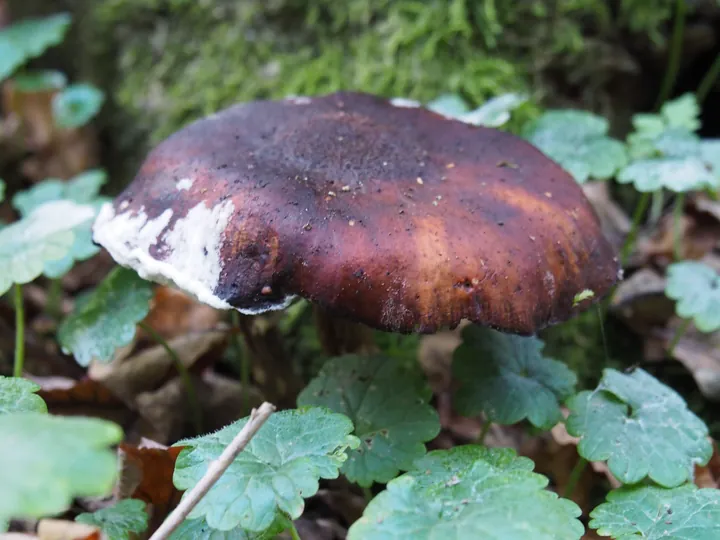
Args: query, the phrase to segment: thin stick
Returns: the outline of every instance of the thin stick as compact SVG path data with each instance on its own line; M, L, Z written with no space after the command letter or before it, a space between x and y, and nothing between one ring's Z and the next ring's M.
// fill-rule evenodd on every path
M16 328L15 347L14 366L13 373L14 377L22 377L24 362L24 308L22 288L20 284L14 284L14 299L16 318Z
M709 70L699 85L696 94L698 103L702 103L712 89L720 73L720 55L719 53Z
M680 65L682 51L683 37L685 26L686 4L686 0L676 0L676 11L671 40L667 70L663 79L660 93L657 100L656 107L658 109L662 106L669 97L675 84Z
M165 540L179 527L198 503L203 498L242 451L275 410L275 406L265 401L257 410L253 409L246 424L216 460L210 463L207 471L197 484L183 497L178 505L149 539L151 540Z
M163 347L172 360L179 375L187 395L192 413L194 427L198 434L203 433L202 417L202 413L196 391L188 369L166 340L154 329L146 323L142 322L138 325L159 344Z

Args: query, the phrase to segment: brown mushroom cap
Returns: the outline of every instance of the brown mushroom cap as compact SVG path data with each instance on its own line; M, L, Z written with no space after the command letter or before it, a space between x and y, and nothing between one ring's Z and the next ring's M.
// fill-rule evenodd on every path
M582 192L571 176L529 143L506 132L466 124L417 107L397 106L383 99L360 93L338 93L326 96L240 104L189 125L164 141L150 154L133 183L97 217L93 236L121 264L132 267L148 279L175 284L213 306L253 313L282 308L297 294L334 312L386 331L427 333L457 325L463 318L512 333L530 334L547 325L567 319L575 312L575 296L588 288L597 300L618 279L618 262Z

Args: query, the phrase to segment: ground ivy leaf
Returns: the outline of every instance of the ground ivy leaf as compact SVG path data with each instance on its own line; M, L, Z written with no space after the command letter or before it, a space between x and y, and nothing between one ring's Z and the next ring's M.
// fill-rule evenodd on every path
M689 484L670 489L653 486L626 486L610 492L607 497L607 502L592 510L590 527L597 530L598 534L620 540L631 540L641 538L649 540L674 539L681 540L715 540L720 537L720 489L699 489L693 485Z
M470 111L467 104L463 98L456 94L446 94L440 96L427 104L426 106L429 110L450 118L458 119Z
M712 453L712 447L707 438L708 429L702 421L688 409L682 397L641 369L635 369L632 373L624 374L612 369L606 369L597 390L580 392L567 402L571 412L566 422L569 434L579 437L578 452L588 461L607 461L612 474L625 484L637 483L646 477L665 487L674 487L692 478L694 464L706 464Z
M665 292L668 297L677 301L676 312L681 318L692 318L695 325L701 332L711 332L720 329L720 275L712 268L700 262L692 261L683 261L669 266L667 272L668 278Z
M568 171L580 184L590 179L606 179L611 177L628 162L627 152L623 143L608 136L609 124L606 119L585 111L571 110L555 110L547 112L524 129L524 136L548 156L556 161Z
M8 26L0 31L0 81L8 77L19 67L30 59L41 55L47 48L61 43L71 20L69 15L63 13L43 18L27 19Z
M716 176L708 169L707 165L701 158L693 156L686 157L652 158L638 160L621 170L617 177L617 181L622 184L632 183L639 192L653 192L663 188L676 192L684 192L717 187L720 183L720 176Z
M34 518L51 515L64 511L76 496L107 496L112 489L117 474L117 458L109 447L122 439L122 430L115 424L100 419L60 417L31 412L0 415L0 479L0 524L12 518Z
M62 128L76 128L84 125L90 121L99 111L104 101L104 93L90 84L81 83L72 85L68 87L54 96L52 102L53 114L57 125Z
M47 413L47 408L46 404L42 398L34 393L42 388L35 383L23 378L13 377L6 377L0 376L0 415L19 412L30 412Z
M41 205L23 219L0 229L0 295L4 294L13 283L23 284L32 281L41 274L46 263L66 256L71 250L75 240L73 228L92 219L94 211L89 205L79 205L70 201L60 200Z
M346 450L358 447L359 440L350 434L353 429L352 422L346 417L323 408L312 407L298 410L286 410L273 414L213 487L188 516L190 519L205 518L210 527L222 530L240 528L251 531L261 532L267 530L283 513L294 519L300 516L304 507L304 499L317 493L319 478L336 478L342 465L347 458ZM247 418L237 421L215 433L175 443L184 447L177 460L174 475L174 484L178 489L185 490L192 488L206 472L210 462L217 458L247 422Z
M290 525L285 517L281 517L274 522L267 530L260 532L254 532L248 531L238 528L227 530L220 530L211 528L205 519L186 519L170 537L170 540L273 540L282 532L288 529Z
M124 499L113 505L96 511L92 513L81 513L74 520L78 522L97 527L107 536L108 540L130 540L134 535L144 532L148 526L148 518L145 502L135 499Z
M141 278L133 270L117 267L106 277L85 302L63 321L58 330L58 338L64 352L73 354L80 365L87 366L91 360L108 361L118 347L128 344L134 337L137 323L145 317L149 310L149 302L153 293L151 284Z
M475 325L469 325L462 332L463 344L455 350L453 361L453 377L460 385L455 397L457 411L466 416L473 416L484 412L490 421L502 424L513 424L525 419L541 429L549 429L562 419L560 404L575 391L576 376L565 364L542 356L543 342L534 337L524 337L502 333Z
M543 489L549 481L544 477L532 472L533 464L531 460L516 456L512 449L493 449L472 445L465 445L446 450L433 451L417 461L413 470L389 482L386 489L373 499L364 511L363 517L350 527L347 540L419 539L441 538L445 539L476 538L504 540L578 540L585 530L577 518L581 512L575 504Z
M408 470L415 460L426 454L425 442L434 438L440 429L438 416L434 408L428 405L432 393L421 374L405 367L400 361L379 355L371 356L349 355L330 359L298 397L298 406L313 405L323 406L349 417L355 426L354 434L361 439L360 447L350 452L341 472L351 481L363 486L369 486L374 482L386 483L397 475L400 470Z
M478 108L463 115L460 120L473 125L478 125L490 127L499 127L507 123L510 119L512 111L527 102L527 96L515 93L507 93L491 98Z

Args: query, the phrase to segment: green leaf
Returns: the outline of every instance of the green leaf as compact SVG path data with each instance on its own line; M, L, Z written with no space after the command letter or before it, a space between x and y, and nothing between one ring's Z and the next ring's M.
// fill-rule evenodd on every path
M512 111L528 101L527 96L515 93L508 93L491 98L478 108L462 116L462 120L467 123L474 125L480 125L490 127L499 127L507 123L510 119Z
M542 356L543 342L534 337L524 337L502 333L475 325L469 325L462 332L463 344L455 350L453 361L453 377L460 385L455 397L455 406L462 415L473 416L484 412L489 420L501 424L513 424L525 419L538 428L549 429L562 419L560 403L573 393L576 385L576 376L565 364Z
M700 141L700 153L703 160L706 164L708 164L716 175L720 175L720 139L705 139Z
M671 128L681 128L692 132L700 129L700 107L694 93L687 93L675 99L667 102L661 108L661 115L667 126Z
M21 93L33 93L50 92L64 88L67 83L67 78L64 73L53 70L44 70L40 71L32 71L16 74L13 79L13 85L14 89Z
M694 465L707 463L712 453L712 446L707 438L708 429L702 421L689 410L682 397L641 369L635 369L632 373L624 374L612 369L605 369L602 380L595 391L584 391L571 398L568 403L571 413L566 422L568 433L580 438L578 453L589 461L607 461L610 470L617 479L626 484L636 483L647 477L664 487L674 487L692 478Z
M41 389L39 385L24 378L0 376L0 415L19 412L30 412L47 413L47 407L43 399L34 393Z
M293 519L300 516L304 507L304 499L317 493L319 478L336 478L340 467L347 458L346 450L359 446L359 441L351 434L353 427L348 417L320 408L281 411L272 415L188 517L206 519L209 526L216 529L228 530L240 527L246 530L260 532L267 530L283 513ZM185 490L193 488L206 472L210 463L218 457L246 423L248 419L242 419L214 433L176 443L184 447L177 459L174 475L174 484L178 489Z
M220 530L211 528L205 519L186 519L170 537L170 540L273 540L282 532L288 529L290 525L286 518L282 517L274 522L267 530L260 532L247 531L240 528L236 528L228 530Z
M601 536L608 536L620 540L644 539L649 540L715 540L720 538L720 489L699 489L693 485L685 485L670 489L653 486L626 486L610 492L607 497L607 502L592 510L590 527L597 530Z
M470 110L467 104L463 98L456 94L445 94L428 103L426 106L429 110L450 118L460 119L464 115Z
M695 325L701 332L711 332L720 329L720 275L712 268L700 262L692 261L683 261L669 266L667 272L668 277L665 292L668 297L677 301L675 309L678 316L685 318L692 318Z
M19 67L30 59L41 55L47 48L61 43L71 20L68 14L62 13L44 18L27 19L11 25L0 31L0 80L7 78Z
M329 359L319 373L301 393L298 398L298 406L313 405L323 406L349 417L355 427L354 434L362 440L359 448L350 452L341 472L351 481L367 487L374 482L385 483L395 477L400 470L408 470L415 460L426 454L425 442L434 438L440 429L438 416L434 408L428 405L432 394L423 377L418 371L405 368L400 361L379 355L369 356L348 355Z
M100 419L61 417L31 412L0 415L0 522L0 527L11 518L36 518L57 514L67 509L75 497L107 496L113 488L118 466L116 457L110 446L122 440L122 430L115 424Z
M654 158L638 160L621 170L617 177L617 181L622 184L632 183L639 192L653 192L663 188L680 193L708 188L714 188L720 186L720 177L712 173L705 162L697 157L686 157Z
M136 324L146 316L149 310L149 303L153 293L152 285L138 276L133 270L117 267L105 278L86 301L61 323L58 332L58 339L64 352L73 354L80 365L87 366L93 359L104 362L109 361L116 349L131 342L135 334Z
M608 179L627 163L628 158L624 144L608 136L609 125L606 119L588 112L575 110L553 110L544 114L524 130L524 136L544 153L564 167L581 184L590 179Z
M13 283L23 284L32 281L42 273L45 265L49 261L61 259L70 253L75 241L74 228L95 216L92 207L85 205L78 205L70 201L61 200L45 204L37 208L28 216L19 221L0 229L0 295L4 294Z
M124 499L113 505L96 511L92 513L80 513L74 521L97 527L107 535L108 540L129 540L134 537L131 533L140 534L148 528L148 518L145 502L135 499Z
M75 84L65 89L54 96L52 104L54 117L57 125L62 128L76 128L86 124L99 112L104 100L104 96L102 92L94 86L87 84Z
M581 510L571 501L558 498L556 494L543 489L548 483L547 478L532 472L533 464L531 460L516 456L512 449L492 449L471 445L444 450L432 451L417 462L413 470L389 482L386 489L373 499L364 511L363 517L352 525L348 534L348 540L377 540L410 538L420 540L441 538L447 540L471 538L507 540L578 540L585 530L577 519Z

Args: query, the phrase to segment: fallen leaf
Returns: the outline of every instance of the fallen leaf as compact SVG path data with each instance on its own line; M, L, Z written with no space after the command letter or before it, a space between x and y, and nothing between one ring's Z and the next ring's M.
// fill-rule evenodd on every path
M605 236L616 248L621 247L625 239L631 228L631 221L627 215L617 203L612 199L609 188L610 184L604 181L590 181L581 185L583 191L600 219L602 229Z
M720 488L720 454L718 451L718 445L716 441L713 441L713 454L707 465L703 466L696 465L694 483L701 488Z
M160 286L155 289L154 297L151 301L151 309L144 322L165 338L168 339L194 332L202 332L216 328L221 319L221 315L219 311L195 300L179 290L165 286Z
M43 519L38 522L37 535L39 540L103 540L107 537L96 527L81 523L56 519Z

